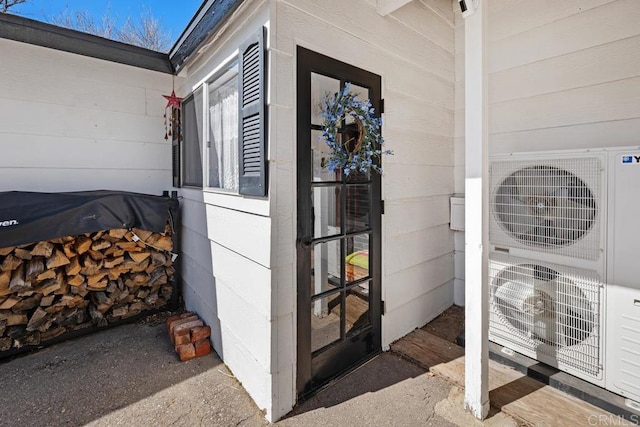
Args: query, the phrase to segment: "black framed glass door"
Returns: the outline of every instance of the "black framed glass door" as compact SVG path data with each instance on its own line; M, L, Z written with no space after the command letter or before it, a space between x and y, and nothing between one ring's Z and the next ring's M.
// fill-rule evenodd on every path
M298 333L297 390L300 396L310 393L329 381L381 351L381 240L380 236L381 198L381 180L377 173L352 173L347 176L338 171L330 172L326 168L328 148L322 138L321 102L326 94L332 94L343 88L347 82L351 83L351 91L361 99L369 99L379 115L381 78L377 75L303 48L297 47L297 192L298 196L297 237L297 329ZM354 122L342 121L338 137L344 142L357 137L357 126Z

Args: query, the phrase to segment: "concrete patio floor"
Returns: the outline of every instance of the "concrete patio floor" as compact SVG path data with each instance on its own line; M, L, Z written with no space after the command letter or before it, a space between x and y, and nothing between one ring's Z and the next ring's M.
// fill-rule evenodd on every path
M31 354L0 363L0 426L258 426L269 425L263 414L217 356L213 354L184 363L178 361L173 351L161 316L107 330L58 344ZM459 426L482 425L462 410L462 394L460 390L416 365L390 353L384 353L300 405L276 426L367 426ZM500 413L486 421L484 425L518 425L510 418Z

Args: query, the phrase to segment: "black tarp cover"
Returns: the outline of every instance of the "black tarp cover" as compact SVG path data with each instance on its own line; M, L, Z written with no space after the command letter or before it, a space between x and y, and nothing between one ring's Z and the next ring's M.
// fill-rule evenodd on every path
M56 193L16 192L0 192L0 248L30 243L62 237L117 228L138 228L154 232L164 232L167 221L176 217L178 206L178 200L174 198L116 191L99 190L100 191Z

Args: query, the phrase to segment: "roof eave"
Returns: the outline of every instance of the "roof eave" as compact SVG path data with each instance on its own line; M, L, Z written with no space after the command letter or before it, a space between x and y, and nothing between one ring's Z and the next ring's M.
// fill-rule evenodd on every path
M188 59L201 47L203 43L219 30L220 28L240 5L244 0L207 0L200 8L170 51L169 56L170 61L174 70L180 70Z
M0 13L0 38L4 38L95 58L165 73L173 74L174 70L167 54L107 39L97 36L53 25L14 15Z

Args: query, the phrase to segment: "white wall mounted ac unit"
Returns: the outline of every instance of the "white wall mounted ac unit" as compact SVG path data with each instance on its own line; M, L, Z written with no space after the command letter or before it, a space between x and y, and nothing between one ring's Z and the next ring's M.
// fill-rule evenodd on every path
M490 311L490 340L568 372L636 401L640 401L640 275L636 265L640 265L640 146L591 150L515 154L492 156L490 167Z

